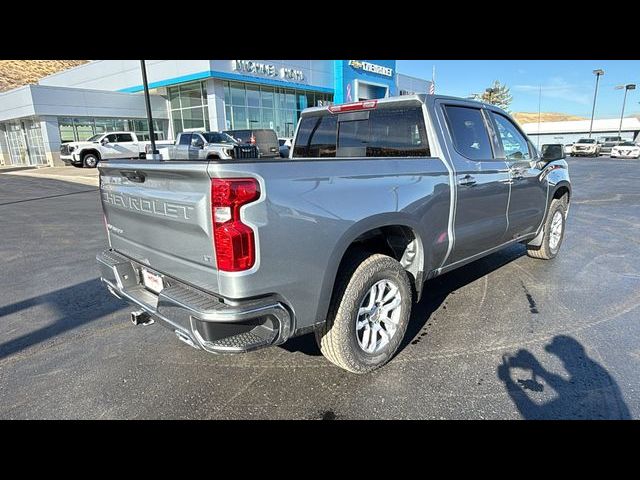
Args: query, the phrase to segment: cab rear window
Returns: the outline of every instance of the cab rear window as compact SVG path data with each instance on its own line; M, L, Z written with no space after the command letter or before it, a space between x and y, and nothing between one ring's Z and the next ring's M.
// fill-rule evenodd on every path
M383 108L360 112L356 115L348 113L312 116L306 116L301 119L294 147L293 157L391 157L429 156L430 152L421 107L404 107L402 108Z

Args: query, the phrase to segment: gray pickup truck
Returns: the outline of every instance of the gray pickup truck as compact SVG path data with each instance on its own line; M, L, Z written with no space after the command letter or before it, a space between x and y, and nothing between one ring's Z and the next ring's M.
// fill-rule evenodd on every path
M167 158L173 160L230 160L235 159L258 158L259 154L257 147L253 145L239 145L234 138L223 132L192 131L179 133L175 142L165 141L156 142L156 146L163 158ZM147 148L146 154L151 152L151 148Z
M420 300L426 281L517 242L524 243L531 258L554 259L561 245L572 191L562 145L544 145L540 154L515 122L500 108L473 101L434 95L411 95L303 110L289 158L194 161L111 161L100 164L100 190L110 248L98 254L102 280L113 294L136 305L131 320L136 324L163 323L188 345L209 352L242 352L282 343L295 336L313 331L322 353L335 364L351 372L366 373L388 362L402 343L413 303Z

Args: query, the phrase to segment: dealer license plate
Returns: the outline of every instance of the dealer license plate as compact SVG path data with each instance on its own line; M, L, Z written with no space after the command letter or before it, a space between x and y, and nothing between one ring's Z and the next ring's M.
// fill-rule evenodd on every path
M149 289L156 293L160 293L163 288L163 281L161 276L142 268L142 275L144 286Z

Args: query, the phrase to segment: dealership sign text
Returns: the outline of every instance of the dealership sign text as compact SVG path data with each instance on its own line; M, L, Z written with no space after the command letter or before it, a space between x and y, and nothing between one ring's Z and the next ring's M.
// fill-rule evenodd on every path
M247 73L257 74L269 77L278 77L286 80L301 81L305 80L304 71L291 68L283 67L278 70L275 65L247 60L233 60L233 70L235 71Z
M356 60L349 60L349 65L354 68L363 70L365 71L382 75L389 77L393 77L393 69L391 68L367 62Z

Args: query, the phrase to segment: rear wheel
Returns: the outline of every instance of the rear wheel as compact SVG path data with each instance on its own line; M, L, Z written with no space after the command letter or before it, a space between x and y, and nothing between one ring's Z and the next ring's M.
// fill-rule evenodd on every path
M554 199L551 204L544 226L544 234L542 244L538 247L527 245L527 255L534 258L545 259L550 259L555 258L559 250L563 240L566 220L566 205L564 199Z
M337 366L354 373L365 373L380 367L388 362L396 352L405 334L410 315L412 303L412 291L407 273L396 259L380 254L357 256L341 271L333 297L326 323L316 334L316 340L324 356Z

